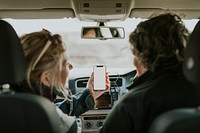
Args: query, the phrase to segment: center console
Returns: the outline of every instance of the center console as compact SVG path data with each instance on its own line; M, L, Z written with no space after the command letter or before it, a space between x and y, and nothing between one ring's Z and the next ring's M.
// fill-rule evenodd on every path
M93 109L95 110L90 110L81 115L80 117L82 124L82 132L85 133L96 133L98 132L100 127L102 126L104 121L110 110L111 109L104 109L98 110L100 109Z

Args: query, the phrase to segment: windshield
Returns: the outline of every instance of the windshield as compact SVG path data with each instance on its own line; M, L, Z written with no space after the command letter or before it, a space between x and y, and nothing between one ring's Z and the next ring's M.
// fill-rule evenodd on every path
M15 29L18 35L20 36L26 33L30 33L30 32L42 30L42 28L47 29L53 33L60 33L63 38L64 43L66 44L68 53L69 53L70 61L73 64L74 68L90 68L97 64L104 64L110 68L133 68L133 57L130 49L130 45L128 40L130 32L132 32L135 28L139 22L144 21L141 19L127 19L126 21L118 22L108 22L106 26L111 26L124 27L126 35L125 34L125 39L111 39L107 40L89 39L81 39L81 30L82 26L97 26L97 23L93 22L84 22L74 19L65 18L63 19L49 19L41 20L37 19L33 20L22 20L6 19ZM184 20L186 26L189 30L191 32L198 20Z

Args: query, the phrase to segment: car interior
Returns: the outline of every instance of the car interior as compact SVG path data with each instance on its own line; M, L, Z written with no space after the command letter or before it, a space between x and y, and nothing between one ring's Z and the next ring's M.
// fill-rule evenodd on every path
M200 0L126 0L37 0L33 1L25 0L1 0L0 5L0 18L10 24L14 29L18 36L35 31L39 31L45 28L52 32L61 34L69 52L69 61L73 64L73 68L70 72L69 77L69 87L74 95L75 94L86 88L87 82L93 70L93 66L97 64L104 64L109 75L110 82L110 91L98 99L102 104L99 105L97 110L91 112L87 112L80 116L82 123L82 132L98 132L98 128L103 124L104 120L109 113L109 111L120 98L127 93L129 88L133 82L136 72L135 68L133 65L133 59L128 40L129 34L133 31L137 24L155 14L167 12L173 12L180 16L188 29L192 33L195 26L198 22L200 17ZM21 80L21 76L25 68L23 61L17 60L21 51L16 50L16 53L10 53L14 50L9 49L6 53L3 47L5 40L1 40L0 46L0 61L6 63L1 63L0 68L0 77L1 81L0 84L10 84L19 82ZM198 77L199 67L197 67L196 72L189 76L192 81L198 82ZM85 31L89 29L95 29L96 36L85 36ZM7 30L1 30L1 39L6 38L7 34L3 33ZM157 133L161 131L152 130L151 133ZM186 72L186 77L192 73L190 72ZM12 39L7 43L15 42ZM191 48L192 52L196 48ZM199 57L196 53L194 57ZM5 67L9 67L6 72ZM4 56L9 57L5 60ZM196 45L199 41L195 41ZM5 106L0 107L5 109ZM193 77L197 77L194 80ZM4 105L1 102L0 105ZM166 123L165 121L161 123Z

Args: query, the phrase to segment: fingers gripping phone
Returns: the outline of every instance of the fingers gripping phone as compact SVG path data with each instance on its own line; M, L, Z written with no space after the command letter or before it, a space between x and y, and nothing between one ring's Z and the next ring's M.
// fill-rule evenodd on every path
M106 66L104 65L95 65L93 69L94 75L94 88L95 92L97 90L106 90Z

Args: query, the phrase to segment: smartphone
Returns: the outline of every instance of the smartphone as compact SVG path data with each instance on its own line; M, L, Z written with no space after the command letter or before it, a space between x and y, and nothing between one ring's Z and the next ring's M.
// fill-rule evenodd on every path
M94 88L95 92L97 90L106 90L106 66L104 65L95 65L93 69L94 75Z

